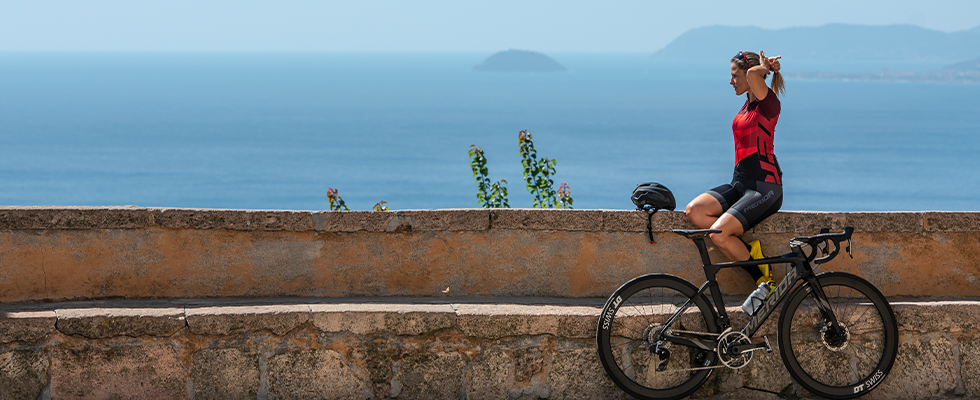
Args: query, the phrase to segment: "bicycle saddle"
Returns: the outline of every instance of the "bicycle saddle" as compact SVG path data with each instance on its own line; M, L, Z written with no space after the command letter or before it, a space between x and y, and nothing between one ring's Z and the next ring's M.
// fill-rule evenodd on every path
M672 230L673 233L687 237L688 239L692 239L697 236L701 236L702 237L712 233L721 233L723 230L713 229L699 229L697 230Z

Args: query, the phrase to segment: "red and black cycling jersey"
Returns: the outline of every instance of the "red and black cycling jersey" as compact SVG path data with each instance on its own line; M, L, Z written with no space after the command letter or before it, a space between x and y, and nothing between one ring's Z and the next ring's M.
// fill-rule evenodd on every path
M735 178L744 181L762 181L781 185L781 171L773 151L773 142L775 130L780 111L780 103L775 93L770 88L768 94L763 100L751 101L747 100L734 119L733 124L733 131L736 155Z

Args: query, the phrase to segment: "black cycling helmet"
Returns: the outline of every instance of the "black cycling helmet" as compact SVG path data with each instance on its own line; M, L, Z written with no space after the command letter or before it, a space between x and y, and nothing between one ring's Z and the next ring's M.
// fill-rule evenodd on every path
M676 203L672 192L666 187L656 182L639 183L634 190L631 197L638 210L669 210L673 211L676 207Z

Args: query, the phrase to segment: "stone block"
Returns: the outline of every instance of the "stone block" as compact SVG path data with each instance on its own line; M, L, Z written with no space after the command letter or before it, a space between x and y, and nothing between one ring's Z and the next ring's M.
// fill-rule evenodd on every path
M386 232L388 228L388 224L391 219L395 217L396 212L354 211L323 211L312 213L315 229L330 232Z
M31 399L39 398L47 382L49 362L44 352L36 351L14 350L15 351L0 352L0 400Z
M915 233L920 233L924 231L924 222L923 213L919 212L852 212L845 214L845 226L851 226L855 228L855 232L867 233L890 232Z
M487 348L471 365L466 376L466 400L480 400L507 399L515 396L510 396L512 363L505 351L495 348Z
M900 342L895 364L884 381L864 398L873 399L911 399L951 397L957 389L958 383L956 360L953 349L954 342L949 338L937 333L925 335L906 334L900 337Z
M615 385L607 376L598 358L597 352L593 346L584 346L583 342L580 347L568 347L560 346L556 349L550 362L550 368L548 374L548 380L551 385L552 389L549 399L560 400L567 399L571 400L612 399L626 399L626 394Z
M258 231L309 231L314 229L313 220L309 212L301 211L253 210L176 209L155 208L150 210L153 220L153 224L168 229L184 229L207 230L216 229Z
M363 335L384 332L396 335L418 335L448 328L455 326L457 316L451 305L445 304L365 304L315 304L311 305L314 326L318 329L325 332L349 332L356 335Z
M466 336L494 339L517 336L548 334L554 334L558 329L558 317L554 315L534 316L517 312L520 309L526 309L531 306L501 305L497 306L484 304L461 304L457 306L458 320L458 326L462 334ZM508 308L510 312L503 310Z
M232 348L224 349L201 349L194 354L191 375L193 382L194 399L253 399L257 397L259 384L259 371L257 355L245 353L241 350Z
M587 338L595 336L595 325L601 309L593 307L499 304L456 304L459 330L465 335L493 339L514 336L546 334L572 338Z
M952 393L958 397L973 398L980 398L980 337L974 335L961 335L959 338L957 352L960 362L960 381L962 384L962 391L957 390Z
M606 210L602 210L601 213L602 222L603 222L602 230L608 232L645 232L647 228L647 213L636 211Z
M975 232L980 231L980 213L976 212L924 212L924 227L927 232L943 233L946 232L954 233L959 232Z
M462 354L454 352L424 352L407 355L394 363L390 397L410 400L445 399L458 398L462 392L464 371L467 366Z
M746 394L752 392L759 396L765 393L760 391L779 393L793 384L793 379L786 369L780 355L776 336L769 337L773 352L758 351L753 353L753 357L749 365L738 371L743 380L741 388L755 389L726 394L726 398L730 397L735 398L738 393ZM747 398L756 398L750 396Z
M635 211L602 210L602 214L603 226L602 230L609 232L646 232L649 216L649 212ZM654 232L670 232L675 229L697 229L687 218L682 211L658 211L649 222Z
M54 311L0 311L0 343L20 342L33 343L43 339L56 330L56 325L57 317Z
M79 335L88 338L104 338L120 336L138 337L143 336L170 336L186 326L183 308L141 308L137 309L127 308L65 308L56 310L58 316L57 329L67 335Z
M762 233L791 233L800 236L806 236L818 234L821 228L827 227L836 232L841 231L846 224L846 213L824 212L815 212L811 211L803 212L790 212L779 212L771 216L749 231L749 233L757 234Z
M272 357L269 361L269 399L358 399L374 397L359 376L351 368L340 353L332 350L314 350L305 352L283 354Z
M278 336L282 336L306 323L310 320L310 305L254 305L252 306L242 306L187 308L186 313L187 324L191 332L202 335L224 336L249 332L267 331Z
M439 231L486 231L490 229L490 217L491 211L487 209L448 209L446 210L418 210L398 211L398 216L409 221L414 232Z
M547 390L536 383L543 383L547 377L542 375L545 370L544 352L543 348L553 343L549 339L545 339L540 343L533 343L538 346L530 347L519 347L508 352L508 355L513 364L513 380L519 384L526 384L531 383L533 391L524 390L524 394L533 394L542 397L548 397L550 394L550 389Z
M603 226L602 221L602 211L594 210L570 210L548 209L492 209L491 214L491 229L526 230L586 231L592 232L601 231Z
M980 301L938 301L906 302L898 301L891 303L899 327L900 335L906 333L924 334L932 332L943 332L952 333L980 331Z
M105 348L90 346L79 348L59 347L51 350L51 398L64 399L104 399L141 398L178 399L187 397L186 373L173 349L166 343L155 344L142 342L135 345L119 344Z
M126 207L0 207L0 230L41 230L74 229L142 229L147 227L150 219L147 209L131 206Z

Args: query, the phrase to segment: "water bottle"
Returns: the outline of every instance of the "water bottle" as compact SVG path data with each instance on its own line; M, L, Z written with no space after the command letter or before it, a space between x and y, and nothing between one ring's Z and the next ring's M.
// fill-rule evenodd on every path
M753 317L769 294L771 290L769 282L763 282L758 287L745 301L741 306L744 312Z

